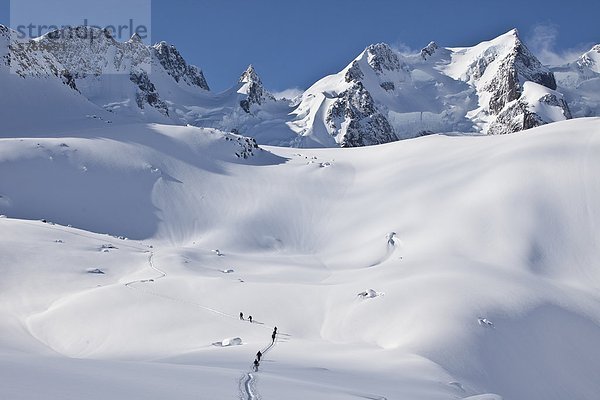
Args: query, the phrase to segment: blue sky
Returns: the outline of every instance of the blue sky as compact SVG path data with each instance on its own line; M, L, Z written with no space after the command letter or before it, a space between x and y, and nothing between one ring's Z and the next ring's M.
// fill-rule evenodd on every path
M276 91L294 87L305 88L323 76L339 71L370 43L385 42L400 48L419 49L432 40L443 46L467 46L494 37L515 27L532 50L545 60L561 60L600 42L600 0L573 1L453 0L432 1L372 0L306 0L300 1L272 0L152 0L151 41L165 40L176 45L187 60L203 69L209 84L215 90L221 90L233 84L249 63L254 64L267 87ZM121 0L118 11L103 1L76 0L78 4L103 4L102 9L92 11L104 24L111 19L120 20L123 9L135 14L147 5L149 0ZM36 9L38 15L69 15L70 19L77 20L79 11L65 5L65 1L32 0L40 4ZM9 0L0 0L0 23L9 24Z

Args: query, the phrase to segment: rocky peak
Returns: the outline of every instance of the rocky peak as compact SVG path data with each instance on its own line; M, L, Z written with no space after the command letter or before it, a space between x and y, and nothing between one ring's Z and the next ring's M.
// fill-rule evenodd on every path
M142 41L142 39L140 35L136 32L131 37L129 41L135 43L141 43Z
M67 49L72 48L76 46L81 47L87 47L96 50L102 49L111 46L117 45L118 42L113 38L112 34L109 30L88 26L78 26L76 27L68 27L52 31L44 35L40 39L40 41L46 44L54 42L67 47Z
M401 62L398 56L394 50L392 50L390 46L384 43L369 45L365 50L368 64L378 73L382 73L384 70L393 71L399 70L401 66Z
M276 99L269 92L264 89L262 82L255 69L252 65L250 65L241 76L239 82L241 86L237 92L246 96L246 98L240 101L240 105L246 113L250 113L251 106L255 104L257 105L261 105L266 101Z
M0 25L0 36L7 37L9 36L9 28L1 24Z
M174 46L170 45L163 41L154 45L152 48L155 56L167 73L174 78L176 82L182 81L192 86L195 86L205 90L210 90L208 85L201 70L195 66L189 65Z
M385 116L379 109L371 95L361 82L356 82L353 86L341 94L328 111L326 122L337 143L342 147L358 147L386 143L398 140L393 128Z
M145 64L150 64L150 53L144 44L131 42L121 43L116 41L112 36L109 30L86 26L65 28L51 32L37 39L41 47L49 52L77 79L105 74L128 74L132 68Z
M36 42L32 40L19 40L16 32L7 27L0 25L0 38L2 38L2 42L0 42L0 56L2 61L0 64L10 68L12 72L24 78L29 77L55 77L61 80L65 84L73 89L77 90L73 76L54 56Z
M421 56L425 61L428 57L432 56L439 47L435 42L431 41L429 44L420 51Z
M554 90L556 89L556 82L553 73L539 61L520 39L516 35L515 47L513 53L508 57L514 57L514 66L521 82L530 81L540 84ZM516 28L513 32L517 33Z
M596 72L600 73L600 43L591 48L591 50L583 54L576 62L577 66L580 68L588 68Z
M479 54L469 68L467 74L475 85L479 86L482 90L490 93L489 110L492 114L497 114L510 102L516 100L521 96L523 84L528 81L537 83L551 89L556 89L556 81L552 72L537 59L520 39L517 30L514 29L489 42L487 47ZM494 63L495 69L488 68ZM491 76L490 70L494 71Z
M250 64L243 74L241 76L239 80L240 83L254 83L259 85L263 85L262 84L261 80L252 64Z

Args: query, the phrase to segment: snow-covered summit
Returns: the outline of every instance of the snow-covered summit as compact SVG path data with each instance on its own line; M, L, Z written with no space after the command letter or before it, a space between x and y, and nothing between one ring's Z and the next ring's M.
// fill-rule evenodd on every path
M166 123L215 128L226 131L236 131L254 137L262 144L308 147L334 146L351 147L379 144L434 133L456 132L501 134L514 132L572 117L598 115L600 111L599 87L600 46L596 46L569 65L550 69L542 64L525 45L515 29L471 47L446 48L433 41L415 54L403 54L383 42L368 46L340 72L319 80L293 102L278 100L266 89L255 68L251 64L231 88L220 93L212 93L201 69L188 63L174 45L162 42L147 47L136 34L124 42L116 41L108 31L85 26L55 31L34 40L15 43L8 28L1 27L3 63L22 76L44 76L55 79L75 91L87 110L92 102L99 108L78 116L108 112L112 115L103 119ZM529 82L541 86L525 95L525 84ZM554 107L553 111L538 115L536 111L546 107ZM75 108L67 107L61 113L73 113Z
M237 93L247 96L240 101L240 105L246 113L250 113L252 105L257 105L259 106L270 100L275 100L274 96L267 91L265 89L260 78L252 64L248 66L248 67L240 77L239 82L240 86Z
M380 44L369 45L365 50L363 54L366 55L367 61L370 67L375 71L382 74L385 71L395 71L399 69L401 65L401 62L397 53L388 45L384 43L378 43Z
M556 66L552 66L551 69L556 77L559 91L564 94L566 100L570 107L574 117L587 117L600 115L600 44L597 44L589 50L576 59L564 65Z
M598 45L593 46L591 50L583 54L576 62L579 67L583 69L586 68L597 73L600 73L600 44L596 44Z
M251 63L248 67L240 77L239 82L242 83L254 83L262 85L262 82L255 69L253 65Z
M340 146L359 146L382 143L431 133L455 131L465 132L508 133L530 128L541 124L569 118L570 114L566 102L555 92L556 82L553 73L541 64L520 39L516 30L512 30L494 39L469 48L442 48L435 42L431 42L417 54L402 54L382 43L369 46L340 73L322 79L306 91L299 106L293 113L297 116L292 126L300 136L310 137L325 145L332 139ZM558 108L558 112L546 113L544 117L534 116L538 101L531 102L531 97L523 97L525 82L532 82L548 89L545 95L557 99L544 104Z
M106 110L132 117L161 121L166 121L170 114L168 102L177 102L178 92L208 91L209 87L200 69L187 63L175 47L164 42L151 46L144 45L139 36L134 34L129 40L122 42L115 40L108 30L85 26L78 26L54 31L34 40L38 46L54 56L73 77L78 90L89 100Z
M445 66L446 73L455 79L462 80L468 83L476 89L479 99L479 107L470 111L469 116L479 127L485 133L509 133L531 128L538 125L543 120L545 124L554 120L547 121L543 118L527 118L531 108L535 108L535 104L528 103L526 98L522 97L524 82L532 82L552 90L557 89L555 77L552 72L537 59L520 39L517 30L514 29L490 41L484 42L470 48L458 48L452 49L452 62ZM561 113L555 113L562 119L571 118L566 103L560 103ZM507 123L505 118L497 116L511 114L513 123ZM549 91L548 95L555 95Z

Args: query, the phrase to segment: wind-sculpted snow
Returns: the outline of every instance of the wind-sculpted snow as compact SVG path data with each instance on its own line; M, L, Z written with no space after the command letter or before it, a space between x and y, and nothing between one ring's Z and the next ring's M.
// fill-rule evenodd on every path
M596 242L600 234L600 119L588 118L540 126L518 135L462 136L431 135L404 142L352 149L255 148L251 139L210 129L152 124L104 125L100 128L67 132L58 138L6 138L0 140L0 216L0 317L0 370L11 385L0 385L0 398L61 400L68 396L89 399L163 399L172 396L207 399L237 398L241 375L248 371L257 351L270 342L275 325L278 329L277 346L263 358L254 377L261 398L336 400L352 398L438 400L449 398L555 400L590 400L600 391L597 372L600 368L599 250ZM533 100L548 89L532 82L524 84L523 95ZM215 346L225 338L243 338L241 345ZM561 111L551 104L535 110L537 115ZM239 156L246 149L255 155Z

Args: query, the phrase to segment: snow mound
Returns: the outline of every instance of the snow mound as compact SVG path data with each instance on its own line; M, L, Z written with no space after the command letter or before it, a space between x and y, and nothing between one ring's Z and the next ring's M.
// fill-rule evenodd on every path
M217 346L223 347L238 346L243 344L243 342L241 338L237 337L232 337L234 338L226 338L219 342L215 342L214 345Z

